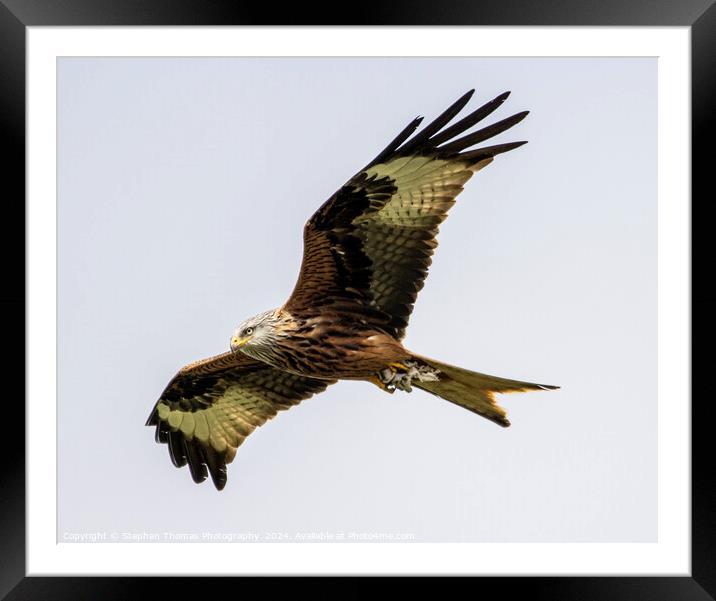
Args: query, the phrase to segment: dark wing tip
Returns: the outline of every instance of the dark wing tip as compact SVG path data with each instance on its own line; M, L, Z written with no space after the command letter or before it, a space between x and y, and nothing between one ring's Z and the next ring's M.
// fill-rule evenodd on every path
M152 410L145 423L145 426L150 426L157 425L158 421L158 413L157 409L155 404L155 406Z
M210 446L202 445L201 450L207 465L212 481L216 489L220 491L225 487L227 481L226 454L220 453Z
M514 142L489 146L462 153L458 156L472 164L473 164L485 159L494 157L499 154L504 153L524 145L527 144L527 141L517 141L519 142Z
M505 91L486 103L472 111L463 118L448 126L476 92L474 88L464 94L424 128L413 135L423 117L418 117L403 130L368 166L388 161L395 156L409 156L415 154L434 155L441 158L462 157L471 152L484 157L489 155L469 148L483 141L498 135L521 121L528 115L530 111L523 111L471 133L465 133L474 125L482 121L489 115L498 109L510 95L512 91ZM525 142L491 146L492 156L517 147Z
M188 456L185 447L183 434L177 431L172 431L166 423L162 422L158 427L163 433L168 446L169 455L172 462L175 467L180 468L187 464Z
M472 88L462 95L454 104L456 105L460 105L465 106L469 101L475 93L476 89Z
M167 423L159 420L156 425L156 441L167 445L172 464L178 468L188 465L192 479L196 483L202 483L210 476L217 490L223 490L227 481L226 455L217 451L212 447L196 440L188 440L181 431L173 431Z
M537 385L542 389L549 390L557 390L561 389L561 387L556 385L547 385L539 384L541 385Z
M430 143L433 150L437 147L446 142L453 140L459 135L465 132L474 125L480 122L499 108L511 92L505 92L484 104L471 112L466 116L452 125L431 136Z
M182 441L190 471L192 479L197 483L200 483L207 479L208 473L206 462L202 454L195 441L189 441L182 436Z
M155 432L155 441L160 444L168 444L168 437L167 432L158 425L157 426Z
M413 152L420 152L427 146L431 146L429 139L436 134L452 120L465 106L469 101L476 90L472 89L461 96L458 100L453 103L436 118L426 126L411 139L407 140L401 147L397 149L397 154L407 155Z
M395 150L415 131L424 119L422 116L417 116L370 162L366 168L383 162L392 155Z
M439 153L447 155L459 153L474 145L493 137L509 129L524 119L530 111L523 111L459 138L453 139L446 144L436 149Z

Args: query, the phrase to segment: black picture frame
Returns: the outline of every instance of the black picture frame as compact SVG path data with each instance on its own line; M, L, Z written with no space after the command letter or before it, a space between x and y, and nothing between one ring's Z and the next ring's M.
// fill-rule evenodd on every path
M539 2L515 0L487 3L451 0L380 3L363 2L339 8L323 3L277 6L228 0L197 1L119 0L0 0L0 125L6 152L2 163L4 234L1 238L5 283L0 292L4 329L24 345L25 287L24 262L14 261L24 247L25 147L25 51L26 27L44 25L429 25L682 26L691 28L692 52L692 198L702 197L701 203L692 201L692 320L699 320L698 328L692 328L694 341L713 341L716 330L716 297L710 290L707 278L697 279L697 270L712 265L704 229L711 223L706 214L707 140L714 138L710 116L716 83L716 9L710 0L686 0L678 3L667 0L602 0L598 2L547 0ZM7 388L2 421L5 428L1 437L0 536L0 596L6 599L127 599L157 594L186 597L206 594L220 582L206 582L206 578L112 577L25 577L25 483L24 404L16 400L24 396L24 357L5 335L4 382ZM716 481L708 446L714 409L712 401L701 393L692 395L692 571L690 577L481 577L480 582L470 583L480 595L526 596L538 599L706 600L716 598ZM310 590L313 597L368 595L375 586L371 578L333 577L316 584L301 578L283 578L271 583L272 594ZM704 384L709 354L692 353L692 389L696 392ZM443 595L451 582L421 579L421 593ZM221 579L238 593L252 583Z

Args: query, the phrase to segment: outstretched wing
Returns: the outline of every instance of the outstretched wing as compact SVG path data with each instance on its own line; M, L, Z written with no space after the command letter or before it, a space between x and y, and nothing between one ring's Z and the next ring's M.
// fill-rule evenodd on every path
M526 142L500 144L474 149L470 148L508 129L523 119L528 112L522 112L474 132L458 137L498 108L508 96L507 91L449 127L445 127L469 101L473 90L463 96L434 121L410 138L423 118L416 118L372 161L323 204L304 227L304 254L298 281L285 307L298 312L329 306L367 315L397 339L403 338L418 292L423 286L435 247L438 229L464 185L474 173L491 162L496 155L518 147Z
M286 409L323 390L334 381L303 377L285 372L240 353L229 352L190 364L181 369L168 385L155 405L145 425L156 425L156 441L168 445L170 457L176 468L188 464L193 480L199 484L207 478L207 468L217 489L222 490L227 480L226 465L232 461L238 447L254 429L276 415L277 411Z

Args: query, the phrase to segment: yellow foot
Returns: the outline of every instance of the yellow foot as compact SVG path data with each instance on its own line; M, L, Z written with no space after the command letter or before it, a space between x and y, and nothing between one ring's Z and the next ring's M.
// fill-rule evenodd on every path
M400 370L403 371L408 371L409 367L401 363L397 362L389 363L389 367L396 371Z
M372 376L368 378L368 381L376 385L383 390L388 393L393 394L394 390L387 387L387 385L377 376Z

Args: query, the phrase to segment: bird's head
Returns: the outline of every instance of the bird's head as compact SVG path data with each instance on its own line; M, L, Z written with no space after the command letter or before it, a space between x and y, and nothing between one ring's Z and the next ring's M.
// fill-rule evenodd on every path
M272 310L260 314L246 320L235 329L232 336L230 347L233 352L241 351L252 356L258 350L270 348L278 337L278 333L277 329L280 321L280 318L277 311Z

